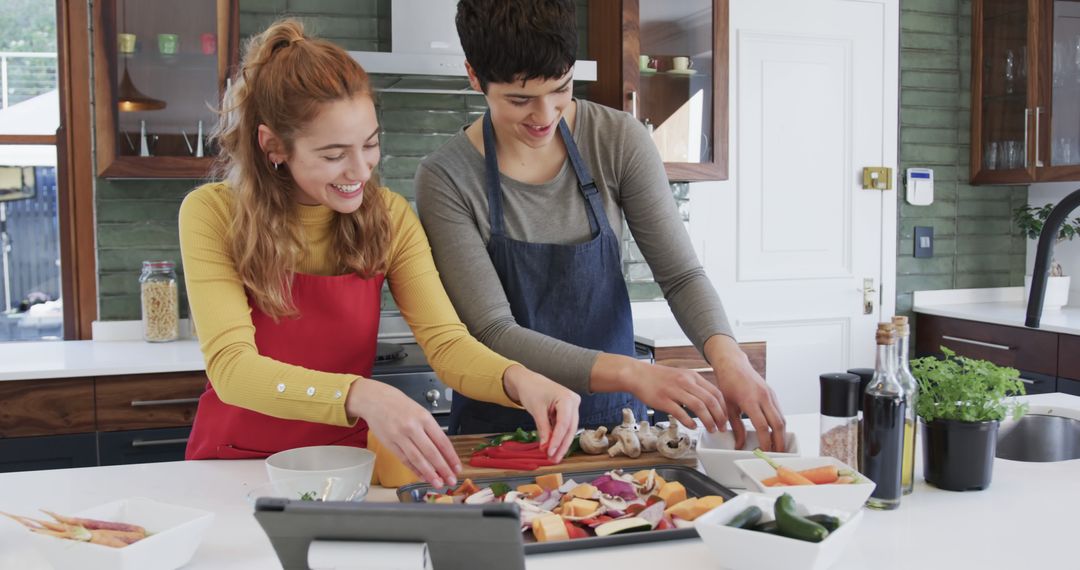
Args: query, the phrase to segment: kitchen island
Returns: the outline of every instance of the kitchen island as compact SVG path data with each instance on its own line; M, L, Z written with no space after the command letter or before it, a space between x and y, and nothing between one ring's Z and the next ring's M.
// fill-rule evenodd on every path
M1077 535L1075 514L1080 512L1080 460L1052 463L1025 463L997 459L995 463L992 484L986 491L961 493L937 490L918 478L914 494L904 497L899 510L887 512L867 511L850 547L835 568L839 570L979 568L1080 568L1080 555L1072 542ZM263 460L181 462L0 474L0 511L29 514L43 508L67 514L119 499L139 496L216 512L216 517L188 569L254 569L281 568L268 540L252 516L253 506L244 498L250 489L267 481ZM699 538L634 546L528 556L528 569L551 570L570 568L676 568L683 570L723 568L723 560L715 556ZM0 520L0 568L26 570L50 568L25 538L26 530L11 520ZM788 416L788 426L798 434L804 455L817 455L818 417L815 413ZM1027 397L1032 406L1051 406L1080 412L1080 397L1054 393ZM393 489L373 488L369 501L396 501Z

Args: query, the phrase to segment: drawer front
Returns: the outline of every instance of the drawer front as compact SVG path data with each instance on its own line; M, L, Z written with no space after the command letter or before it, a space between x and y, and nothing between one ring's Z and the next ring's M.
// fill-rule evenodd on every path
M708 380L715 382L715 375L710 365L694 346L684 346L682 347L663 347L654 349L654 356L656 364L680 368L686 368L695 370ZM752 366L762 377L766 379L766 342L749 342L739 344L740 348L746 353Z
M111 431L179 427L192 425L200 394L204 392L207 380L204 373L171 373L166 374L99 377L96 384L98 431Z
M1059 338L1058 363L1058 376L1064 378L1075 380L1080 380L1080 337L1060 333Z
M1007 366L1036 373L1057 376L1057 333L921 314L916 317L916 351L919 356L940 354L940 346L944 346L963 356L987 360L1001 366Z
M1080 396L1080 381L1063 378L1058 378L1057 391L1078 396Z
M184 455L191 428L180 428L103 432L98 434L101 465L116 465L184 460Z
M9 472L54 469L62 469L97 466L97 444L95 432L69 435L4 439L0 439L0 472Z
M1057 391L1058 378L1052 376L1021 370L1019 378L1021 382L1025 384L1025 394L1029 395L1034 394L1038 394L1051 393Z
M91 432L95 430L94 411L94 380L90 377L76 379L12 381L0 382L0 438L36 436Z

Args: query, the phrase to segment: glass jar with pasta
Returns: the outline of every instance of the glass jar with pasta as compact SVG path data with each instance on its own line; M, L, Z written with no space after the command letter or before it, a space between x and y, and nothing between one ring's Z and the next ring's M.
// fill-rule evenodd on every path
M144 339L149 342L165 342L177 340L179 334L179 305L177 279L173 261L144 261L140 278L141 303Z

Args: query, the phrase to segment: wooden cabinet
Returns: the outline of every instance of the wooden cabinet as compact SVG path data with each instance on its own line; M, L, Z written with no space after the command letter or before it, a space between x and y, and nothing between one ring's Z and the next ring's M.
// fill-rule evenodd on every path
M654 349L654 359L656 364L694 370L710 381L715 383L715 374L712 368L694 346L682 346L680 347L662 347ZM746 353L753 367L762 377L766 379L766 342L747 342L738 344L745 354Z
M178 460L182 459L200 396L205 389L207 378L204 372L174 373L0 382L0 472Z
M173 2L166 0L105 0L93 3L95 70L95 132L98 175L111 178L206 178L214 155L204 139L216 122L215 108L219 107L226 81L238 58L238 0L194 0L190 2Z
M0 382L0 438L8 438L93 432L95 428L94 391L93 379L57 379L51 380L14 381Z
M629 112L647 125L664 161L667 174L671 181L726 180L728 175L728 0L685 0L678 2L663 0L591 0L588 5L589 58L597 61L597 81L589 87L589 98L596 102Z
M973 184L1024 184L1033 182L1080 180L1080 0L975 0L972 9L972 92L971 180Z
M188 426L192 424L200 396L204 391L207 379L204 373L172 373L166 374L101 377L96 380L97 429L103 432Z

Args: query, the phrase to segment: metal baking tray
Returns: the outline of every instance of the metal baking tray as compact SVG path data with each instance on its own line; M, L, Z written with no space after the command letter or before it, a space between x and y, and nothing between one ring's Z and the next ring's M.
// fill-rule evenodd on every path
M524 554L556 552L673 540L695 538L699 536L695 528L682 528L612 535L607 537L594 537L548 542L536 542L530 532L524 536ZM679 465L655 465L640 469L655 469L658 474L667 481L676 481L682 483L689 497L698 497L708 495L718 495L728 500L736 496L734 492L691 467ZM438 490L424 482L400 487L397 492L399 501L406 503L422 502L424 495L430 490ZM513 487L535 481L535 475L524 474L520 476L473 479L476 486L485 487L496 482L503 482ZM588 483L612 469L562 472L564 479L572 479L580 483Z

